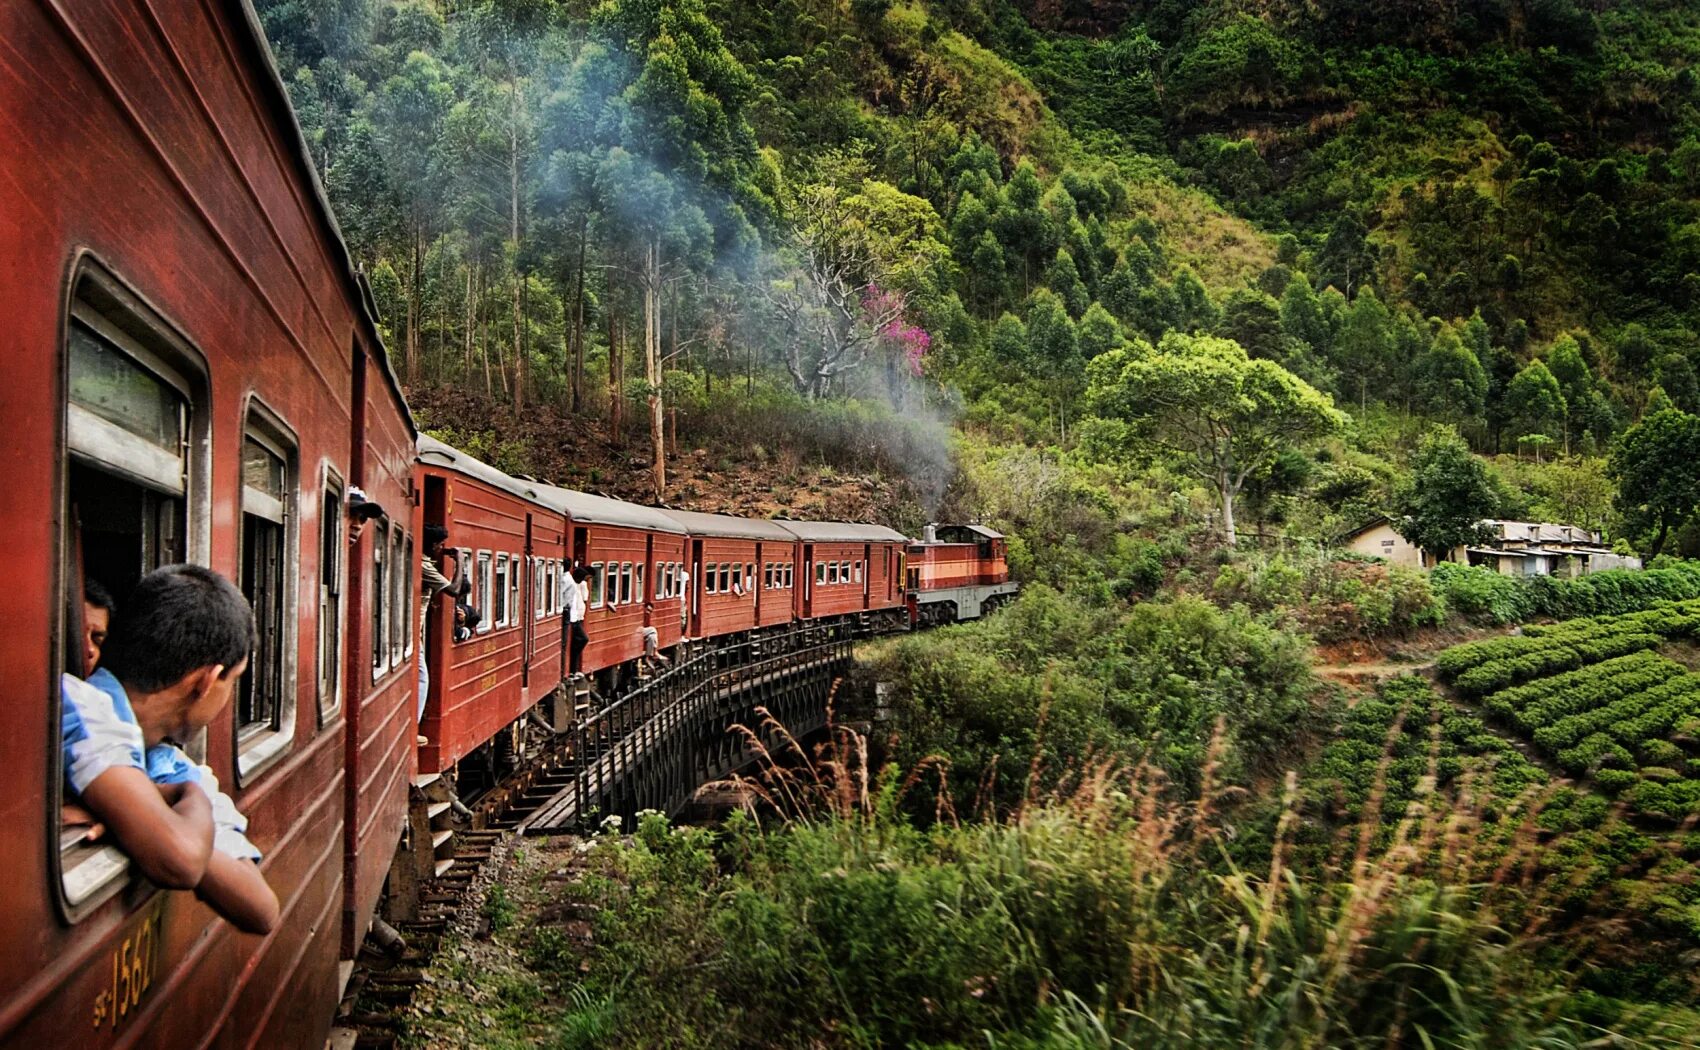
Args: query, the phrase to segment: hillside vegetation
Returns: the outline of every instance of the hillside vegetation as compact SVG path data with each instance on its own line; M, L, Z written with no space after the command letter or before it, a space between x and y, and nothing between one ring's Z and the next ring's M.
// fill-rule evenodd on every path
M388 347L423 426L505 469L638 500L749 514L871 518L914 531L926 520L988 520L1007 532L1022 599L986 622L880 643L864 666L894 688L867 738L842 730L826 755L789 753L748 786L762 819L707 832L645 820L635 840L609 833L561 889L532 887L535 926L506 934L503 980L524 993L495 1038L574 1045L1144 1047L1695 1045L1696 843L1695 571L1674 556L1700 554L1700 14L1676 0L1401 0L1372 6L1343 0L775 0L259 0L257 5L348 242L370 280ZM1339 536L1379 514L1431 552L1475 542L1487 516L1585 525L1653 567L1571 581L1511 578L1461 564L1425 571L1339 555ZM552 892L594 919L560 932Z

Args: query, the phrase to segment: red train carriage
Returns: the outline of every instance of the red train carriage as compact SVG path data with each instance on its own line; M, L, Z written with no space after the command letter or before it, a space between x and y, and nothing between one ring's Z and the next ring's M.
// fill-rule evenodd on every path
M10 593L0 672L12 698L0 715L0 762L7 771L0 894L0 1045L323 1046L340 967L370 917L400 825L409 773L413 664L406 578L416 526L408 499L413 430L250 10L243 6L20 2L0 5L0 129L12 146L0 154L0 316L8 335L4 462L10 487L0 521L24 583ZM237 699L192 747L243 809L284 915L269 938L240 936L186 892L159 892L134 875L117 848L86 845L60 825L59 672L84 673L74 629L83 577L94 576L120 595L148 568L184 559L209 565L237 581L255 606L261 638ZM350 548L342 509L348 487L359 484L392 515Z
M690 532L687 563L690 583L689 637L714 638L793 621L797 538L775 522L724 515L669 510L668 515Z
M562 678L560 581L566 555L561 510L542 501L538 484L517 480L427 435L418 438L418 472L426 523L446 526L455 562L472 587L467 600L482 616L467 639L455 641L454 599L440 594L432 603L427 618L428 697L421 726L420 767L425 772L443 771L484 744L556 687Z
M888 614L903 607L904 557L908 539L891 529L874 525L822 522L784 521L775 522L798 540L797 586L795 590L798 618L815 619L866 613Z
M918 623L940 623L976 619L1013 595L1019 586L1009 580L1006 542L1003 535L981 525L927 525L923 541L909 545L908 590L913 619Z
M680 639L685 554L685 528L660 510L554 486L539 486L540 496L565 514L569 531L571 558L589 568L585 623L589 641L583 653L583 667L575 669L587 673L611 672L639 658L644 652L644 627L655 628L659 649L672 648Z

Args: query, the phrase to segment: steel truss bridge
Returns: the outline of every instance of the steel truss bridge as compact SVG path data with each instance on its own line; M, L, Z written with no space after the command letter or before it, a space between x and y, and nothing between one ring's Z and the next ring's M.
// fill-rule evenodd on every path
M727 776L756 758L747 736L733 727L744 726L768 747L775 750L777 732L763 726L762 708L797 740L824 727L834 682L850 670L858 624L842 623L797 625L786 633L747 640L693 655L571 725L565 732L564 786L519 825L521 832L537 835L578 831L614 815L628 828L637 812L650 808L672 815L682 810L701 786Z

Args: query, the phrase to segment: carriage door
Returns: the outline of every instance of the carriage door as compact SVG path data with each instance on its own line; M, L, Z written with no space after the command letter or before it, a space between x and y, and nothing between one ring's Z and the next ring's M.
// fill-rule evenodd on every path
M702 539L693 539L691 549L691 562L687 596L689 621L688 634L693 637L701 637L701 602L699 597L703 592L704 585L703 544Z
M534 654L537 617L540 608L538 601L540 595L537 579L537 561L534 556L533 537L534 518L528 512L525 524L524 561L527 577L520 589L521 594L527 596L523 611L517 610L523 624L523 647L524 655L521 671L522 688L528 685L530 664Z
M802 578L803 582L802 600L802 618L808 618L812 616L812 604L814 580L814 545L804 545L803 550Z
M643 625L654 626L655 602L651 599L655 592L657 577L654 563L656 534L650 532L646 535L645 552L645 568L642 574L642 587L637 589L644 592L634 595L642 604L644 612Z

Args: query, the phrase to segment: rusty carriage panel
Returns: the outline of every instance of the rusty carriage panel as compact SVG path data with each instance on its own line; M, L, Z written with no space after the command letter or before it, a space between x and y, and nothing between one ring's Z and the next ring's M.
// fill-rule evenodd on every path
M387 371L370 382L373 408L362 404L355 346L382 347L250 10L244 5L24 1L0 7L0 125L13 145L0 158L0 254L8 263L0 294L9 381L0 397L12 433L2 456L14 491L0 517L23 568L0 649L0 674L20 699L0 714L0 755L13 785L2 803L9 848L0 852L0 923L8 949L0 965L0 1045L323 1046L336 981L349 847L345 735L359 691L349 691L342 626L352 616L341 499L360 475L360 417L381 416L380 458L411 442L411 424ZM73 632L81 580L93 576L120 594L148 569L179 560L206 564L241 584L259 613L260 644L237 698L194 745L242 810L284 914L271 938L242 937L186 892L159 892L134 875L117 847L85 844L60 826L59 673L86 673ZM407 522L405 462L397 474L367 482Z
M669 510L668 515L689 531L690 610L688 634L694 638L715 638L791 622L794 612L792 599L796 538L775 522L725 515Z
M540 633L533 601L545 597L530 574L545 559L552 567L564 560L560 512L540 500L538 485L513 478L444 443L423 436L419 439L418 468L428 523L447 527L452 554L443 567L446 575L470 582L469 604L480 612L480 623L465 637L456 639L453 597L435 597L428 618L427 657L430 681L421 732L428 742L420 746L420 769L427 772L446 770L501 731L559 683L559 628L543 633L558 649L540 655L535 646Z

